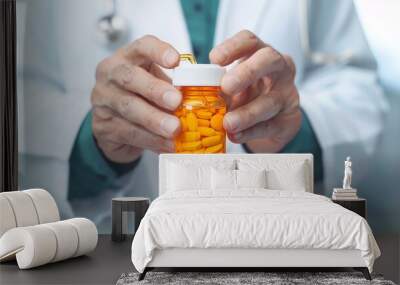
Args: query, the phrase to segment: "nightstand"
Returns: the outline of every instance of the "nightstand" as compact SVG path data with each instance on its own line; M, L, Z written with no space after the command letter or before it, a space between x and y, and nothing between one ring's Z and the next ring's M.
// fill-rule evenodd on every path
M129 212L135 212L135 233L141 220L144 216L149 206L150 202L149 198L139 197L119 197L112 199L112 241L119 242L124 241L126 237L127 221L124 217L124 213Z
M366 200L367 199L359 198L355 200L340 200L332 199L333 202L340 205L345 208L354 212L366 219L367 215Z

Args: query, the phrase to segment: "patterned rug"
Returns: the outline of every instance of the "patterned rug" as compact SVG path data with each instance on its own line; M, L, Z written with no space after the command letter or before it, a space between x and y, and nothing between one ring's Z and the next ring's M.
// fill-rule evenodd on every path
M128 285L141 284L139 285L154 284L160 285L169 284L176 285L195 284L232 285L236 284L240 285L253 284L282 285L312 284L345 285L349 284L354 285L362 284L375 285L396 285L392 281L384 280L381 275L372 275L373 281L366 280L360 272L148 272L144 280L138 282L138 273L132 273L122 274L116 285Z

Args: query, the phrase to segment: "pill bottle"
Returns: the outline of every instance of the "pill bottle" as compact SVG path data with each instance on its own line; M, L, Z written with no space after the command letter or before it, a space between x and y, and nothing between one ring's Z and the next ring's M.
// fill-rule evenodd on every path
M221 96L220 82L225 72L224 68L217 65L209 64L181 64L174 69L173 78L173 84L182 93L182 102L175 112L175 115L179 118L181 126L181 133L175 137L175 149L176 153L193 153L197 154L208 153L226 153L226 133L223 127L223 119L226 112L226 106L225 102Z

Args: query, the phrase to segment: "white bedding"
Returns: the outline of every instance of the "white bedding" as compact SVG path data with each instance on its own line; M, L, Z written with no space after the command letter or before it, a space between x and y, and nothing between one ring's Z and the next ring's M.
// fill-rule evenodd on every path
M371 273L374 261L380 254L379 248L365 219L354 213L339 206L325 197L305 192L293 191L273 191L262 189L243 189L239 191L221 191L215 192L195 191L168 192L154 201L141 222L132 244L132 261L136 269L141 273L152 258L155 249L175 248L248 248L333 249L359 249L363 258Z

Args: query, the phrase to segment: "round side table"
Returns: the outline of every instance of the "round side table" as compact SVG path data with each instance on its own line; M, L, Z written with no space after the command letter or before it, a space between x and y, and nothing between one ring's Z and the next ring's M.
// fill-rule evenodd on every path
M149 198L139 197L119 197L112 199L112 241L119 242L125 240L127 234L123 232L127 227L127 220L122 218L125 212L135 212L135 233L141 220L144 216L149 206L150 202Z

